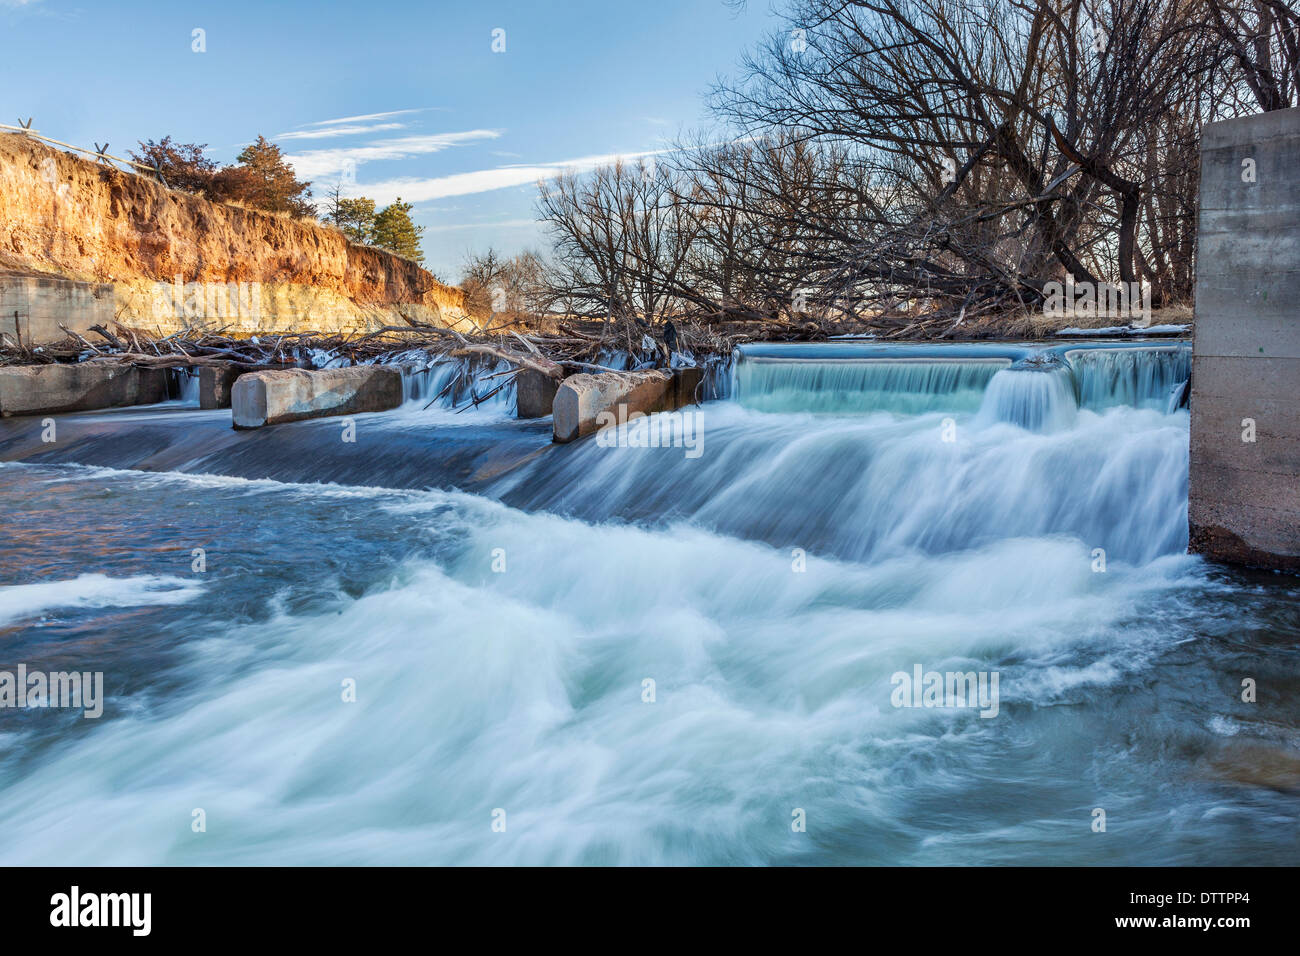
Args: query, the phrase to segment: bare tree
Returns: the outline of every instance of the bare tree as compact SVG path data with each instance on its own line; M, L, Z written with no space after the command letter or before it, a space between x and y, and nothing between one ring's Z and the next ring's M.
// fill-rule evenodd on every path
M1207 0L1210 22L1230 53L1241 81L1248 87L1260 109L1266 112L1300 105L1300 12L1282 0Z

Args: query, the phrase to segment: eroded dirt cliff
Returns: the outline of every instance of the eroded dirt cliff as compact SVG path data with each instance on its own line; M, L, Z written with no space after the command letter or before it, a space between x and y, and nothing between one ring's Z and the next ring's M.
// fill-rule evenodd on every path
M389 252L348 242L341 232L310 222L208 201L161 185L153 180L51 148L21 134L0 134L0 269L114 284L114 313L120 321L168 332L198 323L234 331L362 331L403 322L403 316L437 325L467 325L462 290L441 284L418 264Z

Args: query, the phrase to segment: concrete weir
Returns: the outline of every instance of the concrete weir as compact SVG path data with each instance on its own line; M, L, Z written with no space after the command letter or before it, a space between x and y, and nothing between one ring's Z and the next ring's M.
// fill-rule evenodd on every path
M236 379L231 391L234 428L247 429L299 420L388 410L398 407L403 401L402 377L398 369L382 366L357 366L357 367L311 371L295 369L248 373Z
M698 367L672 370L657 369L622 372L583 373L568 377L558 386L553 405L553 441L566 443L597 432L600 413L608 412L618 416L619 405L626 406L626 414L640 413L645 414L673 410L694 402L703 373Z
M37 415L156 403L168 399L168 372L164 369L149 369L110 363L82 363L0 367L0 416Z
M1300 288L1300 107L1210 124L1202 132L1196 302L1192 380L1189 491L1190 550L1231 563L1300 570L1300 302L1295 291Z

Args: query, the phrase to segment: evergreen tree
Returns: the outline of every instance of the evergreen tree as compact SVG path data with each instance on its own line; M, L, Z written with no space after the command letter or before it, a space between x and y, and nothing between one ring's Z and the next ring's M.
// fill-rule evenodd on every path
M399 196L394 203L380 211L374 218L374 244L422 264L424 257L420 245L420 238L424 230L423 226L415 226L410 217L412 204L403 202Z

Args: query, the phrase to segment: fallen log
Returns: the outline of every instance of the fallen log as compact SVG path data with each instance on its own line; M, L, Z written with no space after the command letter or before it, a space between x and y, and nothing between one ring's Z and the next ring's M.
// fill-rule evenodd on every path
M562 381L564 377L564 370L561 364L541 355L532 356L508 349L482 344L471 344L460 335L463 345L446 354L455 355L486 354L522 367L531 369L557 381Z

